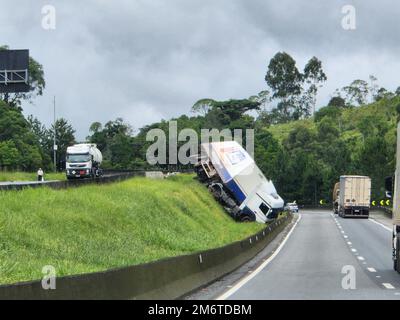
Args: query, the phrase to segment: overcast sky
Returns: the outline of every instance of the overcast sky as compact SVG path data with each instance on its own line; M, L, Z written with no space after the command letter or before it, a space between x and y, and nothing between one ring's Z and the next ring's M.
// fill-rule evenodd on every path
M400 45L399 36L400 2L396 0L195 0L107 0L64 1L0 0L0 44L7 44L13 49L30 49L30 54L44 66L47 85L44 95L36 99L33 105L24 104L24 114L33 114L46 124L52 122L52 96L57 95L57 116L67 118L76 127L78 140L88 135L88 127L95 120L103 123L121 116L136 129L153 122L189 113L194 102L205 97L219 99L246 98L266 88L264 78L269 61L277 51L286 51L296 59L299 68L303 68L308 59L315 55L322 61L328 80L318 97L318 106L326 104L332 92L358 78L367 80L370 74L376 75L381 85L393 91L400 83ZM42 7L48 3L56 8L56 30L45 30L42 26ZM342 28L343 5L353 5L356 10L356 30L346 30Z

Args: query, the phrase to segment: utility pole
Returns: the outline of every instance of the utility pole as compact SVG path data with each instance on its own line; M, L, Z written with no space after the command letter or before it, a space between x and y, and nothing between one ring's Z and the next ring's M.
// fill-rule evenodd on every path
M54 114L53 123L54 132L53 141L53 155L54 167L54 171L57 172L56 159L56 153L57 149L56 140L56 98L54 95L53 106L53 116Z

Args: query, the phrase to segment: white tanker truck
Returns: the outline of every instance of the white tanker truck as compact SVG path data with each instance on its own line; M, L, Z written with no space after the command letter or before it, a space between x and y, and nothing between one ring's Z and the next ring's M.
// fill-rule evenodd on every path
M102 162L102 154L95 144L77 144L67 148L66 161L66 175L67 179L92 178L98 177L102 176L102 170L100 166Z

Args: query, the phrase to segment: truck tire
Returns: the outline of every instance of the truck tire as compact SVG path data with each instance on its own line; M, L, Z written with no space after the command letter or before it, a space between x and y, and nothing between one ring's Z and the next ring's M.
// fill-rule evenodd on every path
M252 222L252 220L249 216L245 215L243 215L242 217L241 215L240 222L246 223L251 222Z

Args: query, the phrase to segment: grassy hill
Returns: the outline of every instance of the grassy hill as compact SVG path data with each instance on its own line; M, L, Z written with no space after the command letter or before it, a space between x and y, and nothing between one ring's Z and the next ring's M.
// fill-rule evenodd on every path
M18 192L0 192L0 284L9 283L42 278L42 266L49 265L55 266L58 276L91 272L152 261L162 258L218 247L244 238L260 230L264 225L254 223L242 224L234 222L214 200L205 187L200 184L190 175L181 175L162 180L151 180L143 178L135 178L119 183L100 186L96 185L64 190L54 190L46 188L28 189Z
M273 179L280 194L288 201L297 200L301 203L316 203L321 199L330 202L334 183L338 181L340 175L353 174L366 175L372 177L372 197L375 201L385 198L384 177L394 174L395 166L396 140L396 130L400 97L393 98L385 98L377 102L357 107L346 108L332 107L321 108L312 118L280 124L272 125L263 129L272 136L271 140L265 142L265 153L256 154L257 161L267 175ZM274 141L278 142L278 147L274 146Z
M37 179L37 174L33 172L29 172L9 171L0 171L0 182L11 181L36 181ZM44 175L45 180L66 180L66 177L64 172L60 173L56 173L52 172L49 173L45 172L45 177Z

